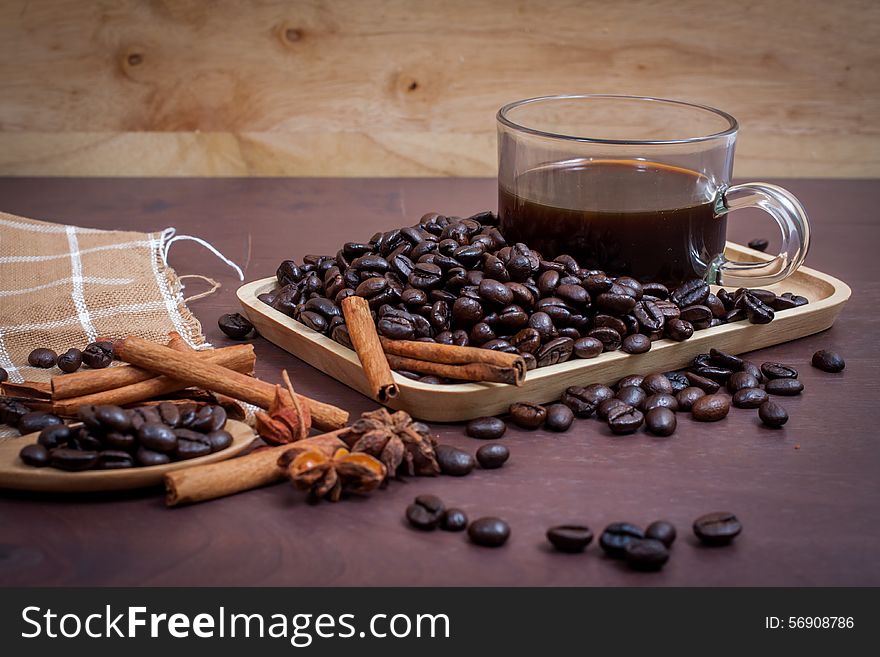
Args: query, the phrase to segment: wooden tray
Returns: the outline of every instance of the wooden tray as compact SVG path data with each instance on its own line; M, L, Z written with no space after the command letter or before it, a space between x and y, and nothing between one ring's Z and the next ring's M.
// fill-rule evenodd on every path
M115 470L93 470L78 472L69 472L49 467L38 468L26 465L19 459L19 452L24 446L37 442L38 432L0 442L0 488L50 492L91 492L134 489L160 485L166 473L178 469L225 460L237 455L249 447L255 438L253 430L245 423L228 419L225 429L233 435L233 443L224 450L196 458L162 465Z
M505 413L511 403L518 401L547 402L556 400L568 386L596 383L612 383L629 374L642 374L683 368L698 354L715 348L738 354L789 341L825 330L833 324L852 291L840 280L803 266L796 273L781 283L768 287L779 294L786 291L809 298L810 304L777 313L771 324L757 325L742 321L696 332L691 339L680 343L665 339L653 343L651 351L640 355L631 355L618 351L605 353L594 359L573 359L564 363L529 371L522 387L491 383L470 383L446 385L425 384L394 374L401 395L387 404L392 408L405 410L419 419L434 421L455 421ZM367 383L355 352L318 333L258 300L256 296L276 288L276 279L271 277L249 283L239 288L237 294L244 311L261 335L302 360L364 394L369 396ZM770 259L767 255L734 243L727 243L726 253L732 260L759 261Z

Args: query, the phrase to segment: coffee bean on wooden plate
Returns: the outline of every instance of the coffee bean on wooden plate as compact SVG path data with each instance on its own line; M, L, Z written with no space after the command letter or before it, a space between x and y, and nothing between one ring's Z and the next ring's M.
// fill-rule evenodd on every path
M624 435L634 433L642 424L644 420L644 416L639 410L628 405L611 409L608 414L607 423L613 434L620 435Z
M503 545L508 539L510 535L510 526L503 520L496 517L482 517L472 522L468 527L468 535L471 541L478 545L488 547L498 547Z
M798 379L788 378L782 378L778 379L772 379L765 384L764 388L767 393L772 395L793 396L800 394L803 390L804 386Z
M57 365L64 373L72 373L79 369L82 363L82 353L79 349L71 348L57 358Z
M575 340L573 346L574 355L578 358L585 359L590 359L599 356L604 350L604 344L599 340L593 337L585 336Z
M574 553L582 552L593 539L593 533L588 527L577 525L562 525L548 529L546 533L547 538L552 545L561 552Z
M36 348L29 353L28 362L31 366L44 369L54 367L57 361L57 354L53 350L46 348Z
M97 341L89 344L82 352L82 362L91 368L96 369L106 368L112 363L113 355L112 342L106 341Z
M760 367L762 373L768 380L788 378L797 379L799 374L797 370L790 366L779 363L765 362Z
M631 354L641 354L651 350L651 341L649 337L642 334L637 333L628 336L624 338L621 344L621 349L625 352Z
M840 355L833 351L819 350L813 354L811 364L815 367L823 371L831 373L840 373L845 367L845 361Z
M518 426L525 429L536 429L543 424L547 416L547 410L541 405L528 402L519 402L511 405L509 411L512 421Z
M253 332L254 328L253 324L245 317L239 313L222 314L218 320L218 326L222 332L230 338L239 340L244 339Z
M67 445L76 432L70 426L63 424L54 424L46 427L41 430L38 437L37 443L50 450Z
M48 449L42 444L32 444L24 447L19 453L20 459L27 465L35 467L44 467L50 465L50 454Z
M750 248L760 251L764 251L768 248L769 244L768 240L764 238L756 238L749 241L747 245Z
M648 538L630 540L624 547L624 558L627 564L633 569L643 571L653 571L660 570L669 559L669 550L660 540Z
M98 461L98 452L67 448L58 448L50 451L50 463L53 467L64 470L73 471L80 471L90 469L96 465Z
M620 559L624 557L626 545L633 540L644 539L644 534L641 528L629 523L623 522L616 522L608 525L600 536L599 543L601 547L609 557Z
M671 546L677 535L674 525L667 521L660 520L652 523L645 529L645 537L658 540L664 544L667 548Z
M443 474L454 476L464 476L470 473L474 468L476 464L473 456L462 450L449 445L442 444L437 446L436 451L437 462Z
M646 412L645 417L645 424L648 431L653 434L662 437L666 437L672 435L676 429L677 423L676 414L669 407L654 407Z
M690 386L676 393L676 399L678 403L680 411L690 411L694 402L698 399L706 395L706 394L701 388Z
M751 292L744 292L744 306L749 322L755 324L766 324L772 321L775 315L773 308L764 303L760 298Z
M504 445L497 443L488 443L480 447L476 453L476 459L482 468L487 469L496 469L502 467L509 458L510 454L509 449Z
M450 531L455 532L465 530L468 524L468 518L463 510L455 508L450 508L444 512L440 522L440 528L446 531Z
M499 418L489 416L485 416L468 421L466 428L466 432L468 436L480 439L497 439L502 437L506 430L507 426L505 422Z
M561 403L557 403L548 406L546 410L547 412L545 423L545 427L550 430L560 432L568 431L574 419L574 415L571 409L567 406Z
M766 391L760 388L748 388L737 391L733 396L732 401L734 407L747 409L758 408L768 400L768 395Z
M729 512L715 512L698 517L693 524L693 530L696 536L706 545L717 546L729 544L742 530L742 525L736 516Z
M39 431L50 425L58 425L63 424L63 420L59 417L53 414L40 411L31 411L21 416L18 421L16 427L21 434L24 435Z
M730 398L725 395L713 394L698 398L692 405L691 412L694 419L699 421L710 422L718 421L726 417L729 412L731 404Z
M147 449L159 452L168 453L175 452L178 446L178 437L171 428L163 424L156 422L149 422L142 425L137 431L138 438L141 445Z
M761 421L766 425L773 428L778 428L784 425L789 419L787 412L782 406L771 401L765 401L758 409L758 414Z
M170 457L168 454L151 450L142 446L137 449L135 456L135 460L143 466L148 466L163 465L170 462Z

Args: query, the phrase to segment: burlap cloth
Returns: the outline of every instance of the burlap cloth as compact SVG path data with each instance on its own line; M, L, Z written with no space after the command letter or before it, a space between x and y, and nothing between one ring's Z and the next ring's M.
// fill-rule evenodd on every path
M45 381L61 373L57 368L39 369L27 365L28 354L36 347L48 347L60 354L72 347L82 348L99 337L118 338L133 334L158 342L167 342L169 331L177 331L194 349L206 344L200 324L184 303L180 279L166 261L165 248L174 231L170 228L158 233L98 230L38 221L0 212L0 364L8 373L10 382ZM0 436L17 434L8 427L0 426Z

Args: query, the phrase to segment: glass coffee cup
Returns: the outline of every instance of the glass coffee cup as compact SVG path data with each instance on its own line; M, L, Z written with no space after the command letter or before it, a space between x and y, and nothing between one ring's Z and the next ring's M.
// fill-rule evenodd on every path
M523 242L549 259L564 253L574 256L583 268L603 269L610 274L674 284L694 277L733 287L757 287L781 281L801 266L809 248L810 228L804 207L788 190L766 183L730 184L738 122L724 111L684 102L645 97L602 95L574 95L531 98L509 104L498 110L499 212L502 231L510 243ZM734 262L724 256L728 212L745 207L758 207L774 217L782 233L782 250L774 259L763 262Z

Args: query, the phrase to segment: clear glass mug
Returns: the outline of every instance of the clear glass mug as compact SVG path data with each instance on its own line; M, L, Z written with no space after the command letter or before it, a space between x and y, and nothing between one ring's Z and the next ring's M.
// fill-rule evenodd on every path
M713 108L683 102L644 97L603 95L544 96L504 105L498 112L499 212L502 230L509 241L523 241L549 259L564 252L574 256L582 266L671 283L695 277L734 287L753 287L773 284L789 276L802 264L809 248L810 230L804 206L787 190L767 183L730 184L738 123L731 115ZM745 207L758 207L772 216L782 232L782 250L775 258L764 262L734 262L724 256L728 212Z

